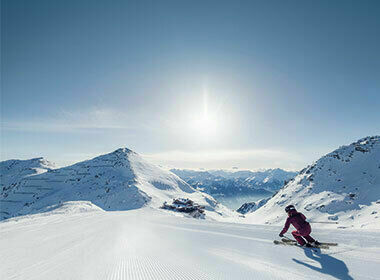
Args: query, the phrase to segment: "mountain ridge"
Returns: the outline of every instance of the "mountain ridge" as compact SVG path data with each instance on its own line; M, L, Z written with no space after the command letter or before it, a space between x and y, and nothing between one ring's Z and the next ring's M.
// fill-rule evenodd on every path
M341 147L327 154L312 164L301 170L299 174L292 179L262 206L255 211L247 215L248 220L253 223L280 224L284 221L284 207L289 204L293 204L312 221L331 221L338 222L339 227L368 228L379 228L380 180L380 136L368 136L352 143Z
M223 170L214 170L200 171L185 169L171 169L170 171L174 173L184 180L193 187L214 196L226 196L247 195L267 192L269 195L283 186L286 181L294 177L298 173L275 168L277 169L269 169L262 171L255 171L245 170L232 172Z
M144 207L159 208L165 202L182 196L187 197L202 205L206 205L206 211L214 212L217 208L224 213L230 212L225 208L218 204L211 196L198 192L177 176L154 165L147 162L135 152L126 148L121 148L110 153L103 155L62 168L48 169L44 172L20 178L11 184L2 186L0 197L1 201L1 219L27 214L36 213L53 205L58 205L68 201L89 201L104 210L129 210Z

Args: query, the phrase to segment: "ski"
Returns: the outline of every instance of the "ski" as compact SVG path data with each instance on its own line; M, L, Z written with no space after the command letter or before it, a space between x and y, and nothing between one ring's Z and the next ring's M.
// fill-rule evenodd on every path
M285 241L281 240L282 241L274 240L274 244L279 245L298 246L296 247L307 248L314 249L318 248L321 249L329 249L329 246L324 244L316 246L308 247L303 247L299 245L296 241L290 240Z
M321 245L332 246L338 246L338 243L324 242L320 242ZM297 243L297 241L292 239L282 238L281 241L284 242L290 242Z
M319 242L323 245L332 246L338 246L338 243L326 242Z

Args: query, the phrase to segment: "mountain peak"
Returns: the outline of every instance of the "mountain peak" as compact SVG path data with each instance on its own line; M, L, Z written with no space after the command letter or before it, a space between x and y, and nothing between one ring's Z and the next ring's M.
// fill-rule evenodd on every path
M37 168L49 170L49 169L53 169L55 168L55 164L42 157L36 157L38 158L34 158L25 160L13 159L0 162L0 168L5 170L10 169L12 168L13 170L18 169L18 170L22 169L26 169Z
M133 153L137 154L135 152L125 147L124 148L120 148L114 151L113 153L120 154L128 154Z
M138 158L141 158L138 154L133 151L129 149L124 147L125 148L120 148L112 152L98 156L89 160L83 161L85 162L80 162L73 165L74 166L86 164L90 166L109 165L120 166L129 167L130 165L130 156L133 155Z
M264 205L251 214L252 221L274 224L282 223L285 206L290 204L294 205L309 218L325 221L331 220L335 222L339 222L340 226L346 227L363 228L361 227L375 228L376 220L380 217L377 210L380 199L380 189L378 188L380 180L380 136L368 136L348 145L343 146L324 156L314 163L305 168Z
M222 208L208 195L198 192L185 182L172 173L164 170L146 161L136 153L126 148L120 148L108 154L103 155L62 168L48 170L42 174L34 173L27 177L19 177L19 172L13 172L12 180L2 186L0 197L2 204L0 215L0 220L20 215L37 213L49 206L58 205L70 201L88 201L104 210L128 210L140 208L147 206L154 208L160 208L165 201L170 201L179 197L186 197L201 205L209 205L206 210L212 212L217 208ZM210 214L216 217L220 215L215 212ZM12 165L6 174L14 170ZM3 167L0 174L4 180Z
M354 142L349 145L342 146L325 156L332 156L335 154L340 154L344 156L345 154L350 153L352 158L352 154L356 152L363 152L361 153L370 152L374 147L374 146L380 142L380 136L367 136L367 137L357 140L359 141Z

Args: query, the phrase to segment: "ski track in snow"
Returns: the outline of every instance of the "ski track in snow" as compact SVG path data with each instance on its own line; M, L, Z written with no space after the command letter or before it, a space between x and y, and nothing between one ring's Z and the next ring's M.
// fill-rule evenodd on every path
M339 241L339 246L317 254L297 247L274 245L273 241L279 232L280 227L257 225L248 225L216 222L177 217L152 209L143 209L123 212L97 212L65 215L61 214L46 215L42 214L0 222L0 279L12 280L27 279L98 279L115 280L176 279L180 280L207 279L372 279L378 279L377 274L380 263L379 232L335 230L312 232L323 241Z

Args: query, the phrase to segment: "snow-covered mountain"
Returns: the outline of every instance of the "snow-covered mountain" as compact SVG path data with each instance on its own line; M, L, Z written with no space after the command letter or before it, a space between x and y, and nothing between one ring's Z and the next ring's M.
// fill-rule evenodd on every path
M0 221L0 279L214 279L366 279L370 280L378 278L380 230L358 230L320 229L314 226L312 235L320 241L336 242L340 245L320 250L272 244L282 227L276 226L241 224L235 222L254 223L260 220L259 211L265 209L265 205L245 219L232 216L224 220L229 223L212 220L184 219L180 214L158 209L164 199L187 197L209 208L207 215L223 216L222 207L215 204L212 198L196 191L179 178L144 161L135 153L126 149L120 149L114 152L61 169L49 169L41 174L27 174L14 184L2 191L3 200L14 200L7 211L15 210L14 214L44 212ZM307 200L318 201L319 195L327 200L322 202L327 205L329 195L343 194L349 188L351 194L345 201L352 201L349 205L357 215L378 226L378 214L373 214L373 221L368 220L369 212L378 209L378 203L379 169L379 137L365 139L328 155L306 169L275 196L274 204L260 215L272 216L270 211L284 219L283 207L290 201L305 212ZM322 209L312 208L306 215L316 212L318 217L325 214ZM30 205L21 205L15 199L31 201ZM14 173L8 167L2 178ZM289 197L282 194L292 195L296 200L280 201ZM127 209L141 207L130 211L103 211ZM339 222L345 217L337 213ZM355 184L362 183L363 191ZM351 193L357 187L356 194Z
M316 162L303 170L264 205L252 213L247 215L248 221L253 223L282 224L285 218L284 206L291 204L295 205L297 209L305 214L312 222L338 222L338 227L369 228L380 228L380 136L365 137L350 145L342 147L324 156Z
M264 198L256 202L250 202L244 203L241 207L236 210L238 213L245 214L250 213L255 211L259 208L263 206L270 198L270 197L268 198Z
M246 179L246 181L258 187L263 188L270 191L276 191L281 187L288 181L294 177L299 173L295 172L287 171L277 168L275 169L269 169L264 171L252 172L255 174L253 174Z
M43 158L36 158L28 160L9 160L0 162L0 185L1 191L5 187L10 186L14 183L16 183L22 178L32 175L41 174L56 168L55 164L48 161Z
M277 181L282 181L288 180L294 177L298 173L296 172L288 171L278 168L270 169L260 171L256 171L244 170L238 171L216 170L209 170L208 172L213 175L231 179L239 178L248 180L249 181L253 181L258 183L263 183Z
M172 169L171 171L195 188L214 196L237 196L246 195L276 191L282 187L286 181L294 177L298 173L283 170L281 169L270 169L263 171L257 171L255 172L247 170L234 172L222 170L196 171L190 170Z
M172 173L161 169L145 161L136 153L123 147L111 153L104 155L66 167L53 170L50 163L42 159L37 159L25 161L7 161L1 163L2 187L0 196L1 210L0 220L15 216L46 211L54 205L60 205L69 201L89 201L104 210L127 210L140 208L146 206L158 208L166 201L170 202L175 198L183 197L188 198L201 205L206 206L206 216L220 216L221 212L230 213L225 207L219 204L210 196L195 190L180 178Z

